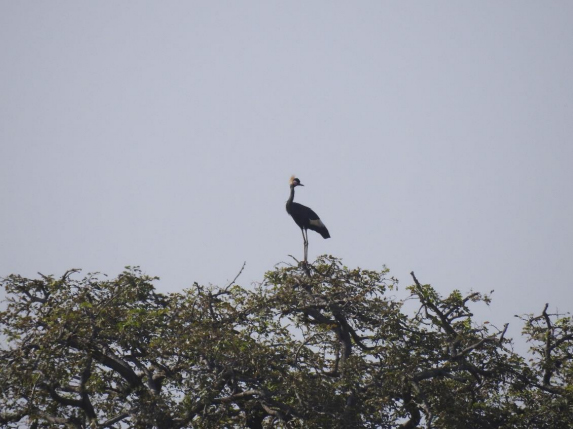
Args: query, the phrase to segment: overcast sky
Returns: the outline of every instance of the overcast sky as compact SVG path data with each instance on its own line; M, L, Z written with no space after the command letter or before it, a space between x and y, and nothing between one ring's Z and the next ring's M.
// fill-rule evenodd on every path
M297 189L295 200L314 209L331 231L329 241L310 231L309 259L325 252L342 258L347 266L379 269L385 263L400 282L399 298L411 282L410 271L445 295L454 289L494 292L492 307L478 311L479 320L511 324L514 336L521 328L513 314L541 311L547 301L553 310L572 311L572 1L401 1L334 1L28 2L3 1L0 10L0 275L61 274L70 267L116 275L127 265L140 265L146 273L161 276L160 291L178 291L196 282L224 285L248 262L239 283L248 286L281 261L303 256L301 232L285 211L290 176L295 173L306 187Z

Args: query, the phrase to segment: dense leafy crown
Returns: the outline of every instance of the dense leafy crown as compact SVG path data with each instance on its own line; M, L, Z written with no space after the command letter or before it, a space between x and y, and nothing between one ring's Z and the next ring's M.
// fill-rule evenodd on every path
M533 358L528 360L513 353L505 328L497 329L487 323L477 324L468 306L477 302L489 303L489 297L477 292L464 295L456 290L444 299L429 285L420 284L414 275L410 293L419 310L410 315L393 295L398 283L387 272L346 268L339 259L323 255L312 265L283 265L267 273L261 284L247 290L234 283L222 288L195 285L180 293L158 294L152 284L156 280L131 267L112 280L93 273L80 280L75 269L58 278L46 275L34 280L12 275L1 281L7 298L0 320L4 344L0 350L0 427L141 428L463 428L571 428L572 402L572 319L546 312L524 316L526 339L532 343Z

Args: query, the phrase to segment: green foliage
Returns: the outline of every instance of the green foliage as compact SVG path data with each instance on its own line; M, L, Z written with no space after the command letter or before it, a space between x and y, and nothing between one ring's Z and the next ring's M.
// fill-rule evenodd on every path
M338 258L323 255L312 265L284 265L266 273L264 282L249 290L233 283L223 288L196 285L180 293L158 294L152 284L157 280L130 266L114 280L91 274L77 280L77 270L68 271L60 278L27 279L13 274L1 281L7 297L7 308L0 313L0 328L7 343L0 352L0 427L147 428L417 428L571 428L572 394L572 319L547 313L524 316L524 335L532 343L533 357L530 361L513 353L505 329L498 330L487 323L476 324L469 307L473 303L490 303L490 297L476 292L465 295L457 289L444 299L429 285L420 284L413 273L414 284L408 288L421 309L412 316L405 313L402 303L391 295L398 285L386 268L379 271L346 268Z

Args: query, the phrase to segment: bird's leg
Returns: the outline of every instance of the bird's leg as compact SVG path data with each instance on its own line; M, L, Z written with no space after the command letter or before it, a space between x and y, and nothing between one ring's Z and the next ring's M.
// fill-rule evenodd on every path
M307 263L307 239L305 236L305 231L302 227L301 229L301 233L303 236L303 262Z
M308 257L308 232L305 228L304 233L304 259L305 263L307 263Z

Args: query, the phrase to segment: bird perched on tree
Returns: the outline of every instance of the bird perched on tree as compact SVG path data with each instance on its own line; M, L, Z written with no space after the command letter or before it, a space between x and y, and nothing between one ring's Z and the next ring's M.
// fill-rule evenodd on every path
M290 196L286 204L286 210L291 215L295 222L301 229L304 242L304 261L307 262L308 241L307 230L310 229L316 231L325 239L330 238L330 235L328 230L319 217L312 209L297 203L293 202L295 190L295 187L300 186L304 186L296 176L291 176L290 181Z

